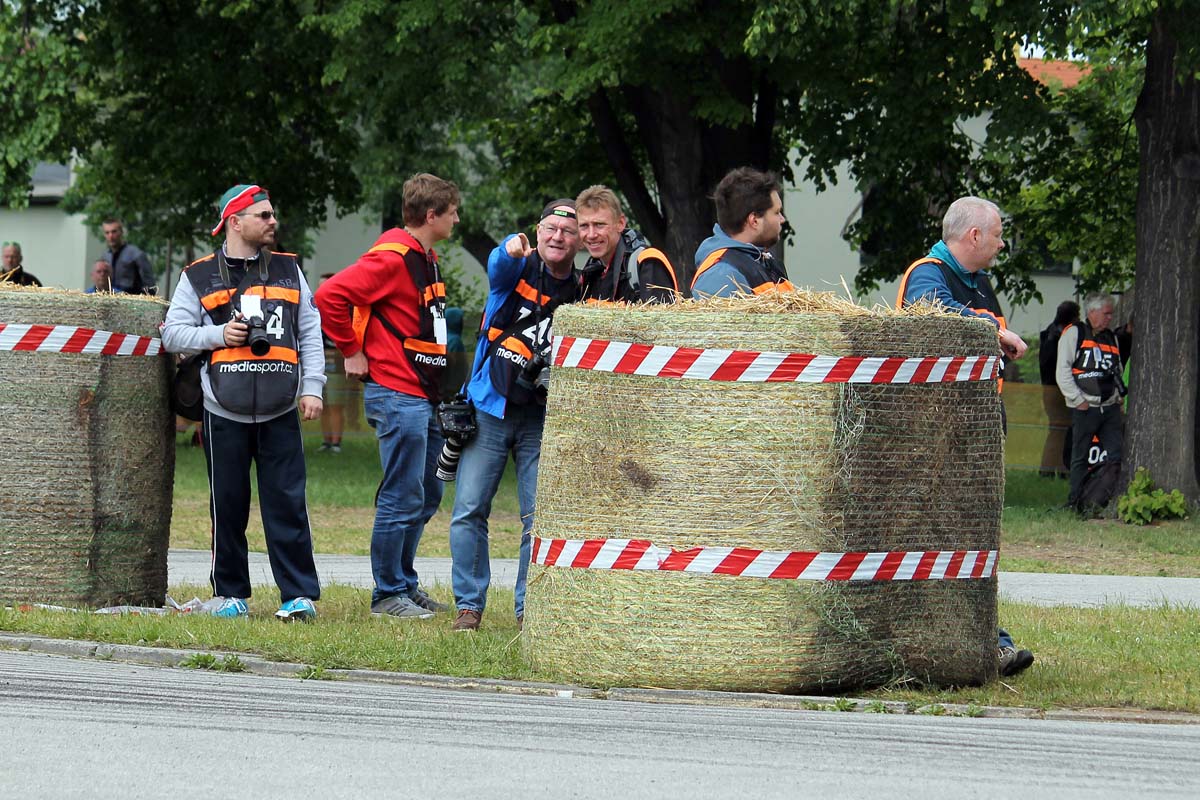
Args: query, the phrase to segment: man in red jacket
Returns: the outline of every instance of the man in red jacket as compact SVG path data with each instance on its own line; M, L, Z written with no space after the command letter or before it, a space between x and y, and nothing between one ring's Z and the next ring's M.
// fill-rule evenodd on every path
M344 355L347 378L364 380L364 414L376 433L384 473L377 496L371 547L374 588L371 612L376 618L427 618L449 607L435 601L420 589L413 561L425 525L439 507L443 484L435 477L436 461L444 443L435 417L441 375L446 365L445 288L432 245L449 238L458 219L459 191L453 183L423 172L403 184L403 228L389 229L357 261L322 283L315 296L326 335Z

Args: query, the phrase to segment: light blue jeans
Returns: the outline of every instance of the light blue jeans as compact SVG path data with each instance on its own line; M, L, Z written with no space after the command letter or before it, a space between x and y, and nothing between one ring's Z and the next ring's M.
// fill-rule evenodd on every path
M520 406L509 404L504 420L477 410L478 432L462 452L458 471L456 493L450 529L450 542L452 558L452 584L457 608L484 612L490 579L488 520L494 498L511 452L515 460L520 512L523 524L515 596L515 613L519 617L523 616L526 580L530 556L537 474L545 413L544 405Z
M364 415L374 430L378 441L383 476L376 496L376 510L371 543L372 571L375 583L372 603L393 596L411 594L419 586L414 560L424 527L437 510L441 500L443 485L435 476L436 461L443 444L433 405L427 399L397 392L369 381L364 388Z

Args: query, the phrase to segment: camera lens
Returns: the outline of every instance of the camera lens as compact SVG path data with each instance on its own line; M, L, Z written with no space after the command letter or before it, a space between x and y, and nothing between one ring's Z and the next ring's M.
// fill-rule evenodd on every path
M452 438L447 438L437 459L435 476L443 482L450 482L455 480L463 445L458 441Z
M265 356L271 348L271 345L265 327L265 321L260 317L251 317L246 321L249 328L248 343L250 349L253 355L260 357Z

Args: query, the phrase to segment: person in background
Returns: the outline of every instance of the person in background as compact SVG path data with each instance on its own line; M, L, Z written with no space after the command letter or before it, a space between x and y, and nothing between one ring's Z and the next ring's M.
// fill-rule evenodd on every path
M1070 414L1064 403L1056 378L1057 346L1063 330L1080 319L1080 308L1077 302L1067 300L1058 305L1054 319L1039 335L1039 365L1043 396L1043 406L1048 419L1048 429L1041 460L1039 475L1046 478L1067 477L1071 453Z
M156 280L153 269L146 254L137 247L126 242L123 221L111 216L102 222L102 231L109 249L104 253L104 259L111 265L113 272L112 279L115 286L125 293L146 294L153 295L157 294Z
M121 288L113 286L112 277L112 268L108 261L99 258L93 265L91 272L92 285L85 290L86 294L101 293L122 293Z
M346 378L344 357L329 337L323 334L326 382L325 399L325 407L321 418L322 442L318 451L339 454L342 450L342 440L348 419L354 416L357 409L359 381ZM334 273L326 273L320 276L318 288L328 279L333 277Z
M713 234L700 244L695 254L696 270L691 287L695 298L728 297L738 294L759 294L772 291L792 291L794 287L770 251L779 241L786 221L782 210L781 187L774 175L747 167L742 167L730 171L718 184L713 195L718 222L713 229Z
M581 297L586 302L650 302L671 303L678 293L678 283L673 267L664 252L651 246L638 231L627 226L627 221L616 194L606 186L593 185L579 194L575 201L581 240L590 257L580 271Z
M0 264L0 282L8 282L23 286L41 287L42 283L32 274L24 270L23 263L23 255L21 247L17 241L3 243L0 253L2 260Z

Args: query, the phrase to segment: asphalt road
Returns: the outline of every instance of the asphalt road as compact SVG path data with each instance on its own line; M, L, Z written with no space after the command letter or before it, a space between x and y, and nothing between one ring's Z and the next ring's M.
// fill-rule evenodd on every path
M1144 607L1170 603L1200 608L1200 579L1036 573L1000 572L999 593L1002 599L1048 606L1062 605L1092 607L1121 603ZM317 554L317 565L323 584L336 583L368 588L373 586L368 557ZM184 583L207 584L210 558L207 551L171 550L169 556L169 579L172 584ZM450 558L417 558L416 567L423 584L450 583ZM492 564L492 585L512 587L515 582L517 568L515 559L493 559ZM250 553L250 573L254 585L273 585L266 554ZM175 598L181 602L189 598Z
M146 667L16 652L0 652L0 796L23 798L232 796L237 797L338 798L411 797L698 798L895 797L1194 797L1200 795L1200 726L1178 726L845 714L644 704L632 702L495 695L345 682L306 681Z

